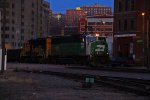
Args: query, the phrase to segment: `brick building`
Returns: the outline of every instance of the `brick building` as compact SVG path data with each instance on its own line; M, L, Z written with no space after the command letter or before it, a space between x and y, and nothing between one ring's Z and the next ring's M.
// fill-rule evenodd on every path
M94 4L96 5L89 6L85 5L85 6L80 7L83 11L87 13L87 16L93 16L97 14L104 15L112 15L112 8L111 7L103 6L99 4Z
M78 30L80 34L82 34L86 32L90 34L99 34L101 36L112 36L113 34L113 16L94 16L92 17L93 16L89 17L83 19L83 18L79 20Z
M114 0L114 56L117 56L128 57L132 56L135 61L140 64L145 64L147 59L146 59L149 52L147 48L149 45L147 46L149 40L147 39L149 32L148 22L150 18L150 8L149 3L150 5L150 0Z
M66 10L65 26L65 30L64 28L65 34L77 34L78 30L78 20L81 18L85 18L86 17L86 13L82 10L81 11L80 7L75 8L77 9L72 9Z

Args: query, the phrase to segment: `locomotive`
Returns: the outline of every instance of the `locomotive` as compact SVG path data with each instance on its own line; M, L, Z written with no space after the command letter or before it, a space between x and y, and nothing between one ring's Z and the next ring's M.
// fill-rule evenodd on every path
M33 39L29 40L28 42L24 43L22 50L21 48L20 58L20 62L33 63L46 63L65 64L78 64L95 66L99 66L100 64L104 64L108 62L109 58L108 49L108 45L105 37L100 37L84 34L79 34L77 35L59 36L52 36L43 38Z

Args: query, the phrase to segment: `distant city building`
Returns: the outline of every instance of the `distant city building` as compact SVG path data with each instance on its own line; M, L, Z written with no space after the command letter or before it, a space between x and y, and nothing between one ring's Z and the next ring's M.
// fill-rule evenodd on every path
M94 4L96 5L88 6L84 6L80 7L82 11L83 10L87 15L88 16L94 16L98 14L101 15L112 15L112 8L111 7L103 6L99 4Z
M85 18L86 17L86 13L78 7L75 9L66 10L66 15L65 26L77 26L78 24L78 20L81 18Z
M148 55L150 55L148 52L147 44L149 48L150 46L147 41L149 41L147 37L150 37L150 36L148 36L150 30L148 26L148 22L150 19L150 8L149 3L150 5L150 0L114 0L114 56L129 57L131 57L132 56L136 62L141 64L145 63L147 54Z
M61 32L64 30L65 22L65 15L60 13L54 13L53 12L52 17L50 21L50 35L62 35L65 34Z
M17 48L21 48L23 43L28 40L32 38L44 37L48 35L49 33L49 12L50 4L47 2L43 0L0 0L0 4L3 4L1 3L6 2L6 19L5 36L6 44L9 45L7 49ZM0 5L0 9L3 10L3 5ZM2 25L2 29L4 29L3 27L3 23ZM2 16L4 16L3 14L2 12ZM3 19L2 20L3 22Z
M78 7L75 9L66 10L65 26L64 30L65 34L79 34L77 33L78 31L78 20L81 18L86 18L86 14L82 9L81 11L80 7Z
M81 19L79 20L79 24L78 29L80 34L84 34L85 32L89 34L97 34L101 36L112 36L113 34L113 16L95 16L91 17L87 17L86 19Z
M98 4L97 4L90 6L86 6L78 7L75 9L66 10L66 16L65 29L65 33L69 34L69 32L71 32L70 34L75 34L79 28L78 27L79 25L78 24L79 20L84 19L88 16L108 16L112 15L112 11L111 7L102 6ZM70 30L69 28L70 26ZM75 31L72 31L73 30Z

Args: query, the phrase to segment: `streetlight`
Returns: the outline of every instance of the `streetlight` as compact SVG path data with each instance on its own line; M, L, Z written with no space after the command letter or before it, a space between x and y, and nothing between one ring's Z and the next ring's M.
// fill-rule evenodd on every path
M143 24L142 29L143 34L144 33L145 23L144 24L145 20L145 13L142 13L143 21L142 19L143 23L141 24Z

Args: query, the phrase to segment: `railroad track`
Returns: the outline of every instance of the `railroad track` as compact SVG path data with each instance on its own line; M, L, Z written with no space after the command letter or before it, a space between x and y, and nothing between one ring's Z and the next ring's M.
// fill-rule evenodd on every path
M79 80L77 81L84 82L84 78L87 76L91 76L94 77L95 81L95 83L94 84L98 86L99 85L104 85L114 87L119 89L122 90L135 93L139 95L144 95L149 96L150 94L150 80L134 79L128 78L118 77L102 76L97 76L85 74L77 74L71 73L55 72L47 71L31 70L20 70L22 71L32 73L39 73L49 75L53 75L67 78L72 79Z
M101 77L97 79L97 83L101 84L102 82L105 86L106 85L119 88L119 89L129 91L129 92L133 92L140 95L148 95L149 97L150 93L150 81L148 80L135 79L125 78L119 77L115 77L99 76Z

